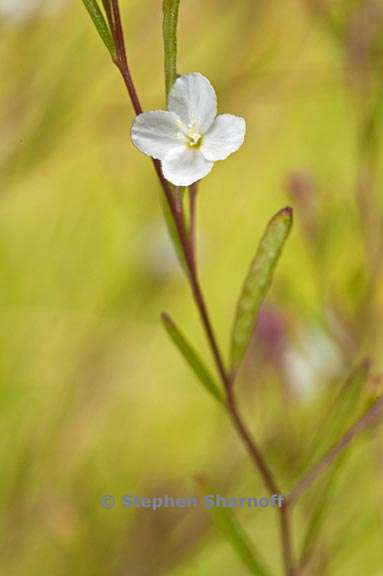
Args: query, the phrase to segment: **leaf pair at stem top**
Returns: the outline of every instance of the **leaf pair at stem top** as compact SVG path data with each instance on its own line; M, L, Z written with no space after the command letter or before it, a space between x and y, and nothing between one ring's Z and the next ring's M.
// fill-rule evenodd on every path
M113 58L115 51L115 47L113 37L103 12L98 4L97 0L82 0L84 5L88 12L94 24L101 39ZM101 0L106 12L110 7L110 0Z
M177 31L178 15L180 0L163 0L163 36L164 40L166 95L168 95L177 77ZM101 39L113 58L115 51L115 46L112 33L105 15L111 12L111 0L101 0L104 10L101 9L98 0L82 0L85 7L88 12Z

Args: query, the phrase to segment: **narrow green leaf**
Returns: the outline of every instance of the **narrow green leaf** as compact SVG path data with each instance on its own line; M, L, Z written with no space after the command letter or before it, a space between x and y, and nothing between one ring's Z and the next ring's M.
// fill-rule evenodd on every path
M320 425L315 436L308 449L308 456L300 472L300 476L304 475L308 469L326 453L336 442L347 429L355 418L355 415L361 399L364 386L368 378L370 370L370 364L368 360L365 360L357 365L343 384L337 397L333 403L332 407L328 408L326 416L324 420Z
M383 84L378 91L368 112L366 121L362 129L360 148L361 146L360 154L367 154L370 158L374 158L379 152L379 147L382 133L381 128L383 117Z
M271 576L271 572L266 566L260 554L236 516L233 509L215 506L208 509L213 521L214 525L222 534L237 555L248 569L250 573L256 576ZM216 494L216 490L210 485L205 475L196 475L194 478L202 498L208 495Z
M172 320L167 314L162 314L161 317L165 328L170 337L198 379L208 392L213 395L216 400L223 403L223 396L221 391L210 372L201 359L198 354L186 339Z
M250 540L247 534L232 511L227 508L215 507L211 510L214 523L246 567L250 573L259 576L270 576L269 570L265 567L264 563L255 547Z
M170 91L177 77L177 27L179 7L180 0L163 0L163 29L164 47L165 69L166 95L168 97Z
M301 565L305 566L313 551L320 535L331 508L332 499L338 478L346 463L350 452L344 452L333 465L332 469L327 477L308 520L307 529L304 536L301 554Z
M233 371L237 368L243 357L251 337L261 305L270 287L274 271L291 228L293 219L292 208L286 207L278 212L270 221L261 240L256 254L244 283L241 295L238 304L232 332L231 347L231 364Z
M82 0L84 5L88 12L98 32L100 37L108 50L113 57L115 47L112 36L107 23L101 10L96 0Z
M318 460L341 437L349 426L351 421L355 418L355 413L360 403L364 386L369 376L370 364L366 359L354 369L344 384L325 422L321 425L317 435L311 446L309 458L306 463L305 470L311 467L313 462ZM302 545L301 560L304 565L310 556L321 533L332 503L332 497L337 480L347 461L349 452L345 451L333 465L316 499L315 505L309 517L307 526Z
M166 93L166 101L173 85L177 77L177 29L179 8L180 0L163 0L163 31L164 53L164 65ZM168 206L164 198L162 198L162 205L164 215L170 238L177 254L178 259L183 270L187 273L187 268L184 255L174 221ZM177 187L170 185L174 195L177 195L182 203L186 188Z
M166 226L170 240L173 246L177 256L179 262L181 267L186 274L188 274L188 271L184 254L172 213L171 212L168 203L164 194L161 189L160 198L161 206L163 213ZM179 195L179 201L182 202L183 198L183 189L178 189L174 188L174 193Z

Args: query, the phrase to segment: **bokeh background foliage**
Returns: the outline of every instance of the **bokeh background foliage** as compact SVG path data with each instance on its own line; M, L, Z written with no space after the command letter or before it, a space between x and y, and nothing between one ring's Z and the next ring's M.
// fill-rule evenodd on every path
M222 526L203 510L144 513L122 509L103 510L98 501L103 494L196 494L204 477L214 492L229 495L263 496L265 492L221 410L197 384L171 346L158 320L161 312L168 309L209 359L197 318L162 223L158 185L149 162L134 149L128 137L133 114L121 82L80 2L0 1L0 313L1 573L20 576L40 574L213 576L251 573ZM201 186L199 201L199 246L202 278L222 345L228 350L234 306L255 245L271 215L288 202L295 207L296 222L241 372L241 406L270 461L289 489L307 463L311 446L320 454L380 391L382 344L381 236L383 35L382 4L377 0L299 0L256 1L200 0L180 3L179 72L199 71L210 78L218 93L220 110L245 116L249 132L242 151L217 167ZM297 551L307 539L307 521L326 506L325 522L310 523L320 528L307 574L346 576L383 573L383 447L381 427L376 426L353 446L336 468L308 493L296 513ZM163 108L164 98L160 0L122 1L131 68L145 109ZM273 512L245 510L235 515L272 569L281 569ZM372 377L346 387L347 412L335 400L352 369L368 356Z

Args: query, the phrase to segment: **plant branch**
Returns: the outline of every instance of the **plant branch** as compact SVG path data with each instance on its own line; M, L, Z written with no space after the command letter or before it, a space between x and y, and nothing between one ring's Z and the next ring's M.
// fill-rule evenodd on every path
M114 38L113 34L114 26L114 19L111 6L111 0L102 0L102 1L107 19L112 36Z
M188 270L190 283L194 299L202 321L218 372L222 381L226 383L228 379L222 356L219 349L212 326L197 275L194 257L191 242L190 244L182 215L178 209L177 201L172 191L170 186L163 176L159 160L153 160L153 164L162 187L170 210L172 214L184 254ZM111 0L113 16L115 25L114 26L113 34L116 46L116 58L115 63L119 70L122 76L130 97L136 115L140 114L143 110L138 97L127 60L125 45L118 0Z
M127 58L124 36L119 5L118 0L111 0L112 23L109 24L112 26L112 32L115 43L116 51L114 62L120 71L125 83L136 115L140 114L143 111L131 76Z
M341 453L360 433L374 422L383 410L383 397L380 397L357 422L352 425L349 429L342 437L329 451L308 473L296 486L286 498L290 506L294 504L300 497L310 486L328 467Z
M218 345L200 285L196 266L193 245L195 218L195 204L196 188L191 193L192 203L190 216L193 234L188 236L182 212L178 208L177 200L170 186L163 176L160 162L153 159L153 164L163 190L176 227L177 232L185 258L191 290L209 345L222 384L226 392L227 400L226 404L229 415L239 435L246 447L270 494L279 494L280 491L261 453L246 427L238 411L232 389L232 381L225 367L224 360ZM136 115L143 112L130 70L126 53L124 35L122 26L118 0L111 0L113 24L112 32L116 47L116 57L114 61L121 74L125 84ZM279 510L282 544L285 567L287 576L295 576L292 558L292 549L290 533L290 527L287 503L282 506Z
M256 442L251 435L243 421L238 409L232 386L229 386L227 390L227 409L233 424L249 453L257 469L261 476L266 487L271 495L276 494L281 494L281 491ZM282 507L278 508L284 563L287 576L295 576L292 548L292 544L289 513L289 508L287 498L283 503Z
M198 183L193 183L189 188L189 235L191 244L193 249L194 257L196 260L196 207L198 192Z

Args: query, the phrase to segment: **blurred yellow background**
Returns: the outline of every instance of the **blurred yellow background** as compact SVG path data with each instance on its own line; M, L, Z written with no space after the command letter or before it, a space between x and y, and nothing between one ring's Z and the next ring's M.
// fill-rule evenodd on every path
M1 575L147 576L244 575L249 573L204 510L146 513L100 507L102 494L196 494L196 475L205 474L218 494L262 496L265 491L225 416L198 385L167 338L158 317L168 310L209 361L210 357L186 283L174 257L162 219L158 184L150 162L133 147L129 138L133 112L121 80L80 1L0 0L0 411ZM199 188L198 236L201 277L222 347L227 350L236 299L259 237L272 214L288 203L295 207L296 221L265 308L264 321L255 336L240 378L241 408L287 488L292 487L309 441L319 427L329 399L358 361L370 356L375 374L382 368L382 293L379 271L383 170L379 105L383 82L383 18L381 2L254 0L181 1L179 33L179 73L198 71L209 77L217 92L220 110L246 117L248 134L242 150L217 166ZM316 562L307 574L339 576L376 576L383 573L383 442L378 430L357 444L338 481ZM161 0L122 1L130 66L145 110L164 108ZM280 565L276 520L270 511L242 511L239 517L277 575ZM329 4L343 34L341 39L317 7ZM309 503L296 515L296 530L300 535Z

